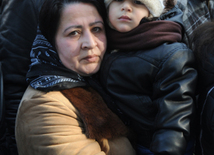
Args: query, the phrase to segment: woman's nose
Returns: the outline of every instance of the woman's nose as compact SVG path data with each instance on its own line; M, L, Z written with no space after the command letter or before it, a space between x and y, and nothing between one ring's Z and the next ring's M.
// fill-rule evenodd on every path
M93 33L89 32L85 32L82 37L82 48L84 49L88 48L91 49L95 47L97 45L96 40L96 39Z
M120 10L124 11L128 11L128 12L132 11L132 8L130 2L124 2L123 6L122 4L122 9Z

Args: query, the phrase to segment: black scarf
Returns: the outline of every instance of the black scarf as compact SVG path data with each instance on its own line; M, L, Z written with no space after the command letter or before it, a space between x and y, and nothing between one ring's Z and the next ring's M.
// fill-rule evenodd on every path
M55 49L46 39L41 33L38 27L37 35L33 43L32 48L30 55L32 64L31 62L30 68L27 74L27 82L35 89L46 91L56 90L60 90L72 88L79 86L85 86L86 84L84 80L80 75L75 72L71 70L66 68L61 62L57 53Z

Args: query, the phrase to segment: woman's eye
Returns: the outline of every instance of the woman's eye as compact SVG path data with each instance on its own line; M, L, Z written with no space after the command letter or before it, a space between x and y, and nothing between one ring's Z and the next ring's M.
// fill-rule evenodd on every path
M78 31L73 31L69 33L69 36L76 36L81 33Z
M113 1L120 2L124 0L122 0L115 0Z
M98 32L102 31L102 28L98 27L95 27L93 28L92 29L93 32Z

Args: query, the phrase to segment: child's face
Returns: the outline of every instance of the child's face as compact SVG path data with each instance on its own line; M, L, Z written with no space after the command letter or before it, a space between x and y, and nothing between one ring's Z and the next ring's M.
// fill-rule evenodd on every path
M149 11L147 8L141 1L137 0L113 0L110 5L109 7L109 11L108 16L109 16L109 20L111 24L117 31L122 32L127 32L133 29L138 26L143 17L148 17L149 15Z

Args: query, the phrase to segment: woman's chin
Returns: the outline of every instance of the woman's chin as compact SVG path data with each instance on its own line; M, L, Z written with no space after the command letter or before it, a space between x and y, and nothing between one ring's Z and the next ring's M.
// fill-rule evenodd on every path
M85 67L82 69L82 73L79 73L80 75L85 76L90 76L96 73L97 73L100 68L100 67L101 66L96 63L92 64L89 64Z

